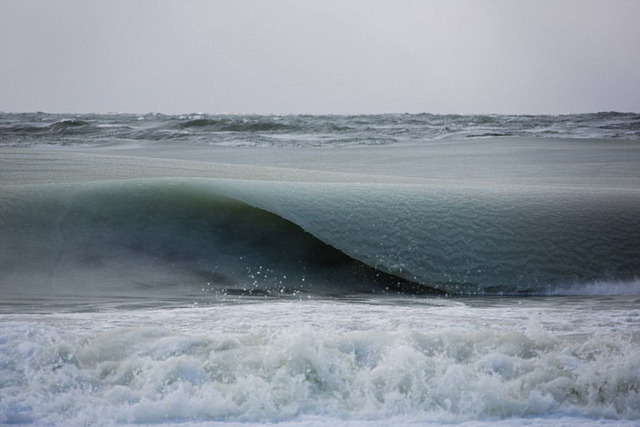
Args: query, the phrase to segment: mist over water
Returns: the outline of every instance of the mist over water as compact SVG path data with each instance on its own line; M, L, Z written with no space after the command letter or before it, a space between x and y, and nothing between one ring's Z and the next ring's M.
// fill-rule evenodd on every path
M0 423L126 425L133 424L228 425L278 422L284 425L496 424L503 425L636 425L640 415L640 116L626 112L560 116L496 116L383 115L375 116L64 115L0 114Z

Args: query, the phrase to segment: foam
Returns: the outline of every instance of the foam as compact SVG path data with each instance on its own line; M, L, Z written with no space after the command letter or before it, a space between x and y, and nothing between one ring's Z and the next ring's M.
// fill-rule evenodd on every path
M309 418L329 422L383 423L395 421L430 423L455 423L511 420L517 424L530 419L580 419L587 424L601 419L625 423L640 418L638 341L625 332L565 334L538 324L505 319L492 327L464 326L479 314L453 304L441 306L364 305L317 302L313 304L265 304L180 311L127 313L122 319L107 321L114 314L50 316L40 322L34 317L2 322L0 349L3 367L0 399L2 422L65 423L144 423L225 421L230 422L301 422ZM557 326L573 314L559 307L548 309L545 318ZM442 319L430 327L424 311ZM382 317L375 318L364 314L376 309Z

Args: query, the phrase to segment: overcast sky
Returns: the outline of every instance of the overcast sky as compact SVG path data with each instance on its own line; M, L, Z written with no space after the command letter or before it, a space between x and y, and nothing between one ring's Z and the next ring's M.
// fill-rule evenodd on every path
M453 0L327 1L281 0L230 1L151 0L0 0L0 111L218 113L370 113L399 112L464 113L559 113L609 111L640 111L640 0Z

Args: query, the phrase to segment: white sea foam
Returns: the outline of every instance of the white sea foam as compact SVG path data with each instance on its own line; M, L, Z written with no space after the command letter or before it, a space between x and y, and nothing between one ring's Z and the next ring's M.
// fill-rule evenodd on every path
M151 423L256 422L385 424L389 422L410 423L475 423L499 421L527 424L533 419L552 420L569 425L596 423L601 419L625 423L640 419L640 374L638 322L633 305L624 300L594 302L590 312L557 301L518 304L479 299L465 301L443 300L380 299L356 303L331 300L214 305L210 308L45 315L5 315L0 330L0 356L3 376L0 385L0 415L5 423L65 424ZM628 316L616 332L602 326ZM578 331L567 323L586 321L591 325Z

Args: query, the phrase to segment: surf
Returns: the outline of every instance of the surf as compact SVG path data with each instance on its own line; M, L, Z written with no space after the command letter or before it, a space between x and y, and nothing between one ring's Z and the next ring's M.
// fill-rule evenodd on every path
M0 325L0 360L3 366L0 422L45 424L174 423L194 424L283 422L287 425L327 424L350 425L485 423L499 422L503 425L635 425L640 416L637 303L626 298L588 301L588 310L569 299L534 301L530 299L374 299L366 301L328 300L295 301L269 300L161 310L125 310L110 312L5 315Z
M636 425L639 417L638 300L640 293L640 155L636 114L609 113L560 117L393 115L345 117L279 116L47 115L0 115L0 423L64 424L161 423L201 424L254 423L365 425L401 424Z

